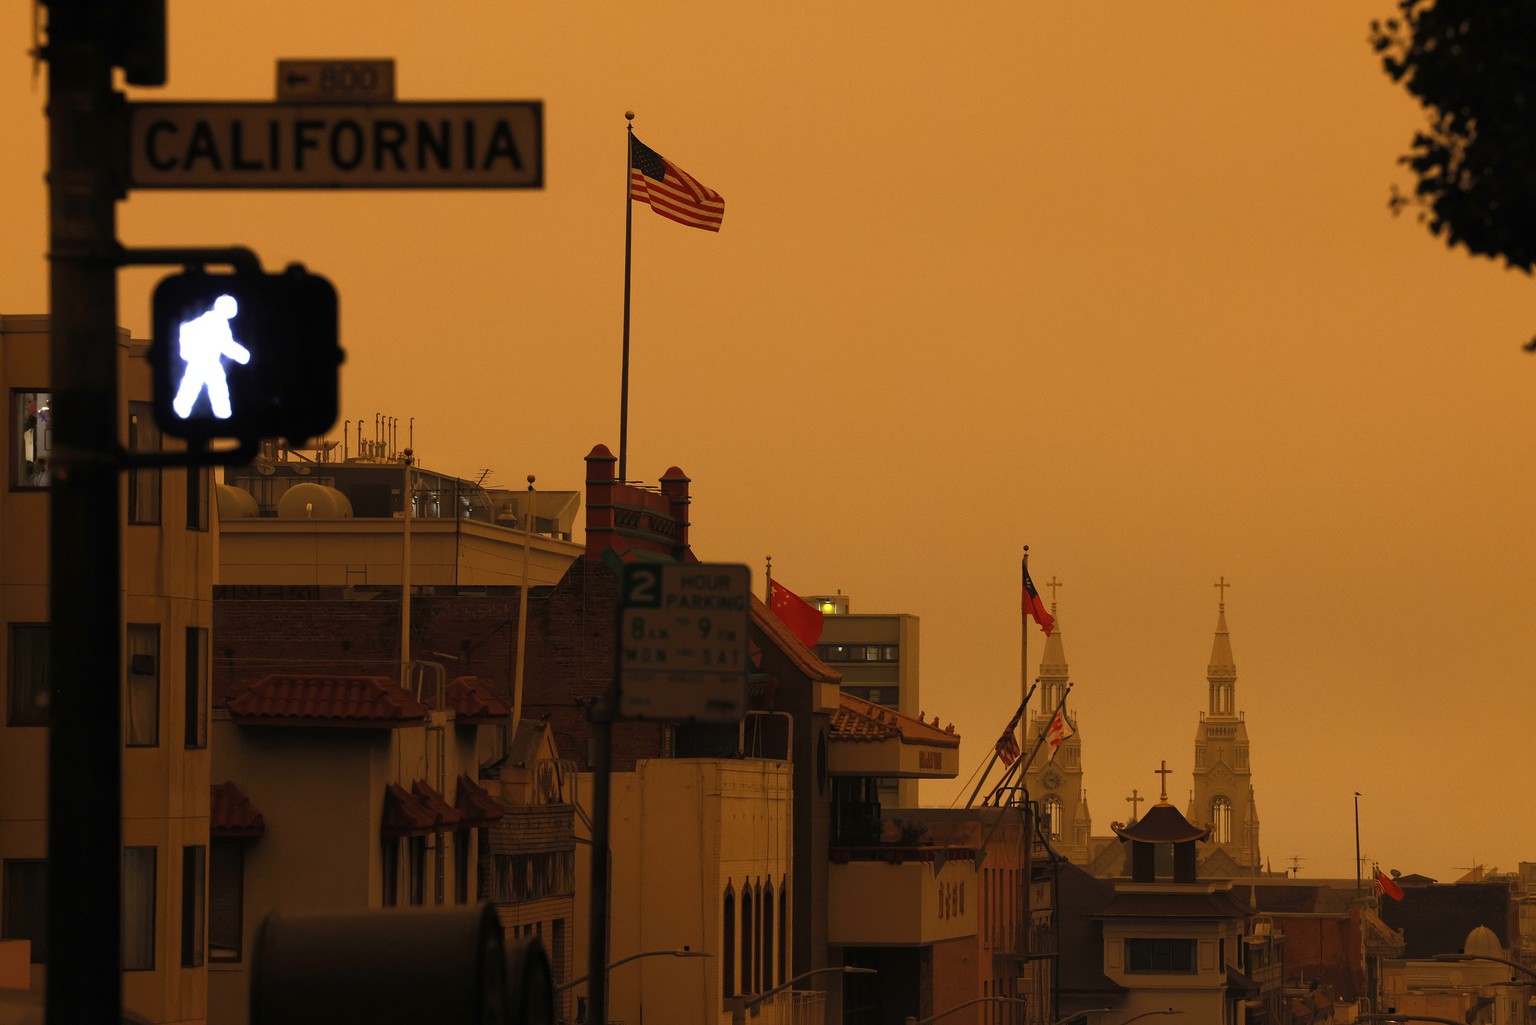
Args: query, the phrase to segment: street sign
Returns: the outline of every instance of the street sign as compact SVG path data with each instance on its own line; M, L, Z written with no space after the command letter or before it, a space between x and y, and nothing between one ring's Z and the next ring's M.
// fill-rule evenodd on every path
M392 59L363 60L351 59L299 60L284 59L277 62L277 78L276 99L283 103L392 103L395 99L395 65Z
M130 188L543 188L543 101L479 101L475 102L411 102L381 105L175 102L129 103L128 181Z
M623 718L738 723L746 713L747 646L750 615L750 570L744 565L644 563L624 565L620 614L619 715Z

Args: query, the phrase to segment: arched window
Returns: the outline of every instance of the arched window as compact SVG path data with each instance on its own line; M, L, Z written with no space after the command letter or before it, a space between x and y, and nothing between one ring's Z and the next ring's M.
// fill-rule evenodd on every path
M1061 800L1055 794L1046 798L1044 809L1046 821L1046 834L1052 840L1058 840L1062 837L1063 815L1063 808Z
M723 949L722 966L723 974L722 987L724 996L729 997L736 995L735 959L736 941L735 895L732 886L728 883L723 900Z
M1226 796L1218 796L1211 802L1211 821L1213 828L1212 839L1217 843L1225 844L1231 842L1232 812L1231 803Z
M774 984L773 964L774 942L774 894L771 879L763 887L760 919L761 923L760 962L761 992L772 988Z
M788 904L789 890L787 876L782 876L779 891L778 923L779 927L778 948L778 969L777 984L782 985L788 980L789 950L788 943L789 925Z
M753 982L754 946L754 927L753 908L755 897L752 885L748 882L742 889L740 904L741 927L740 950L740 986L742 994L757 992Z

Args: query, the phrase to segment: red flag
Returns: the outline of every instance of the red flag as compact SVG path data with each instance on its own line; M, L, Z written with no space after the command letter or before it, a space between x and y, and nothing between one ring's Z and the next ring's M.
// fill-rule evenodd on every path
M823 628L823 614L790 590L777 582L770 580L770 611L808 648L814 647L820 638Z
M647 202L655 213L688 226L719 232L723 220L724 200L720 194L711 190L631 135L631 155L630 196Z
M1010 721L996 743L995 748L998 756L1003 762L1005 767L1009 767L1021 756L1021 751L1015 732L1015 728L1023 712L1023 705Z
M1404 892L1396 880L1388 876L1377 867L1376 872L1375 887L1378 893L1386 895L1395 901L1402 901L1404 897Z
M1051 633L1054 625L1054 618L1046 609L1029 575L1026 560L1022 564L1022 611L1032 617L1048 637Z

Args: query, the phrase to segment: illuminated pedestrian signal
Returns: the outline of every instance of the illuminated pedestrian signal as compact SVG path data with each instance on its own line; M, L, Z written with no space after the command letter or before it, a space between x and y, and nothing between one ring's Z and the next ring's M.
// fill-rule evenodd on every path
M344 355L338 345L337 295L329 281L294 267L280 274L183 272L160 281L152 298L153 339L150 352L156 422L167 435L191 440L285 438L296 445L324 434L336 421L338 369Z

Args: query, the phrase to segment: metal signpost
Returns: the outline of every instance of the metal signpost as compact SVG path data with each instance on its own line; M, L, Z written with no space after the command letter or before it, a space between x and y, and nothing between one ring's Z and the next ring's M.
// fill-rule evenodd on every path
M54 938L45 993L49 1025L120 1020L121 718L117 700L102 701L102 681L121 680L119 474L132 463L149 466L150 455L124 453L118 437L117 270L129 264L228 262L260 266L247 251L127 250L117 240L116 204L130 188L543 188L543 107L540 101L395 103L393 60L283 61L278 65L277 103L127 103L113 85L117 68L130 86L159 87L166 82L165 0L74 0L49 4L47 26L49 148L50 368L56 451L50 488L49 537L70 540L50 546L48 921ZM161 453L157 465L204 465L229 460L234 449L213 453Z
M745 714L750 614L750 571L746 566L721 564L629 563L622 570L614 674L607 701L593 715L593 778L591 892L588 945L589 985L589 1021L606 1022L608 945L609 844L613 719L689 721L724 725L739 722Z

